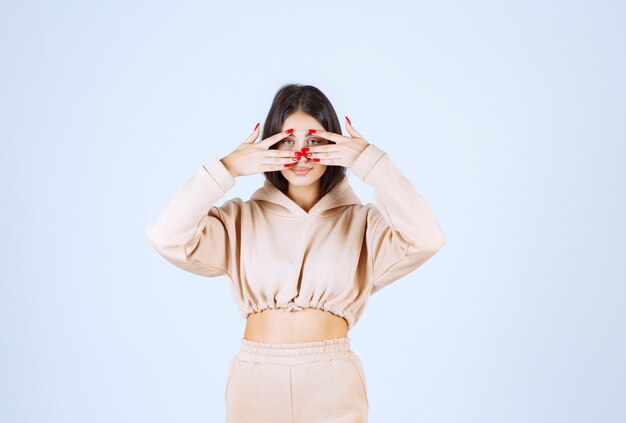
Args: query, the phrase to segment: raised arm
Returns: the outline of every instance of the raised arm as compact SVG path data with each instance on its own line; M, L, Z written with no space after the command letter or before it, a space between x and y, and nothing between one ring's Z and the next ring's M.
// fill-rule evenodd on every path
M351 167L352 173L374 188L375 204L370 203L366 205L369 209L367 218L366 241L373 271L373 284L371 295L389 284L419 267L436 253L445 243L444 234L426 201L416 190L411 183L399 170L387 153L370 143L360 154Z
M241 201L237 199L229 200L220 207L216 207L215 203L227 193L235 184L235 179L219 158L215 157L198 169L196 173L181 185L167 206L163 208L147 229L147 236L152 246L167 260L181 269L203 276L214 277L229 273L229 256L233 250L232 241L228 235L225 224L226 219L233 219L238 212Z

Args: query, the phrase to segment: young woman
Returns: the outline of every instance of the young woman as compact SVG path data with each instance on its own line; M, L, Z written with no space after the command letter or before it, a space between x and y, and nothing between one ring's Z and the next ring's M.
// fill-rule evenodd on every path
M343 136L335 110L326 95L311 85L289 84L280 88L274 98L259 142L259 123L248 138L226 157L209 159L178 190L171 201L148 227L147 235L152 246L166 259L183 270L207 277L227 276L238 309L247 322L240 349L231 362L225 392L227 422L367 422L369 407L364 369L359 358L350 348L348 330L356 324L363 312L369 296L417 268L435 254L444 244L444 236L427 203L382 149L368 142L352 125L347 116L345 126L349 136ZM265 175L265 183L246 200L233 198L215 206L235 184L235 178L261 173ZM362 204L347 181L346 168L374 189L375 203Z

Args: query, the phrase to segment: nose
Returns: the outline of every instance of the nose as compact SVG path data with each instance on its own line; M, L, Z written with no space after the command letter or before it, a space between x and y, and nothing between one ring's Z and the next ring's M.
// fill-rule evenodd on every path
M305 162L311 160L311 153L307 152L303 152L302 150L298 150L294 152L295 159L296 158L299 160L295 160L293 161L297 161L301 160Z

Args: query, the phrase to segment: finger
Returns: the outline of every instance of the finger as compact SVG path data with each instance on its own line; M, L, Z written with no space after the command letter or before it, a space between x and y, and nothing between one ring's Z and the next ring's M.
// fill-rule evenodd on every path
M307 152L311 153L326 152L340 152L342 151L347 147L343 146L339 146L339 144L327 144L325 145L316 145L308 147L308 148Z
M314 153L309 160L313 160L316 164L321 165L326 165L343 166L346 161L346 157L344 155L333 152L326 153Z
M274 171L278 171L286 169L294 165L296 163L294 162L288 162L290 163L278 164L264 164L261 171L265 172L269 171L270 172Z
M331 132L320 130L309 130L309 132L327 140L333 141L339 144L342 143L349 142L352 140L348 137L346 137L342 135ZM310 131L315 131L313 132Z
M336 151L322 152L315 151L309 159L310 160L316 159L327 160L325 161L332 160L341 160L344 156Z
M277 142L285 138L289 135L294 131L294 128L289 128L288 130L282 131L267 138L259 142L258 144L264 146L262 147L268 148Z
M343 166L343 159L340 157L328 157L326 158L314 156L313 158L308 160L313 160L316 164L317 165L330 165Z
M273 157L269 156L264 157L259 163L261 167L261 171L265 172L270 171L279 171L290 167L298 163L301 158L296 158L292 155L288 157L278 156ZM273 151L272 149L268 151Z
M351 123L348 119L346 119L345 124L345 126L347 131L352 137L357 138L363 138L360 133L355 130Z
M303 159L303 153L300 151L294 151L272 150L268 149L262 161L262 165L268 165L279 166L282 168L286 168L297 163Z
M298 156L293 156L286 157L268 157L261 161L262 165L278 166L282 166L294 164L301 160L302 158Z
M254 129L252 134L243 142L246 143L254 143L254 142L258 137L260 133L260 123L257 123Z
M279 150L275 149L265 150L265 157L268 158L272 159L279 158L285 159L286 158L290 158L297 154L301 154L301 151Z

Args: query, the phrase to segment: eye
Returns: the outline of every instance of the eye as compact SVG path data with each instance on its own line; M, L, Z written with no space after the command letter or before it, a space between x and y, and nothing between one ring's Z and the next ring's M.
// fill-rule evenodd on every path
M320 144L323 142L322 140L310 139L307 142L310 144L315 143L314 145ZM290 139L285 139L280 142L281 144L285 145L289 143L293 143L294 141L293 139L289 138Z

